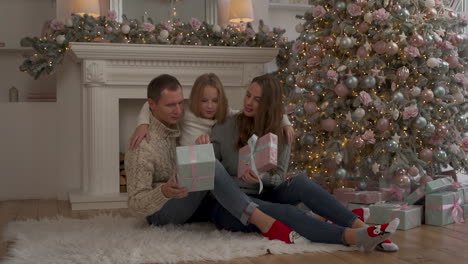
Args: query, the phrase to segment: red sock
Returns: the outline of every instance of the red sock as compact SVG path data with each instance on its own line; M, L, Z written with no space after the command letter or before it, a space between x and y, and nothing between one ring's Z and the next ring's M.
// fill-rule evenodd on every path
M281 222L277 220L272 224L272 225L268 231L269 232L263 233L262 234L263 236L268 238L271 240L280 240L288 244L294 244L291 240L291 236L290 235L293 231L292 229Z

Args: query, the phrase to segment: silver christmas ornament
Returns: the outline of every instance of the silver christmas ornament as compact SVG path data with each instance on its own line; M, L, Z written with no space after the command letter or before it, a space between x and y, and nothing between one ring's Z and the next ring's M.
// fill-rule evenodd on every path
M302 137L302 144L306 145L307 146L312 146L315 142L315 137L313 135L307 134Z
M375 77L371 76L366 76L361 82L363 87L369 89L370 89L374 88L376 84L376 80Z
M400 102L404 100L404 95L400 92L396 92L393 96L393 100L396 102Z
M359 190L363 191L367 190L367 182L363 180L361 181L359 181L357 186Z
M407 20L410 16L410 12L407 10L409 9L403 8L398 12L398 17L402 20Z
M323 90L323 85L320 83L316 83L312 86L312 90L315 94L316 92L317 94L322 92Z
M399 144L394 140L389 140L388 142L387 140L386 148L387 146L387 151L391 153L395 153L399 148Z
M347 87L351 89L355 89L358 85L358 79L354 76L348 76L350 77L346 78L344 82Z
M298 105L295 110L295 114L297 117L301 117L304 116L304 107L302 105Z
M346 9L346 5L345 2L341 1L337 1L336 3L335 1L335 7L336 9L342 11L340 10L344 10Z
M353 42L351 38L347 37L342 37L340 41L340 44L339 45L341 48L348 49L353 47Z
M286 84L289 85L295 85L295 77L292 75L288 75L286 78Z
M449 63L445 61L442 61L439 65L438 70L442 73L447 73L449 70Z
M446 92L445 88L441 86L438 86L433 89L434 96L438 98L441 98L445 96Z
M435 127L432 123L428 123L425 129L426 132L431 134L435 132L436 128Z
M351 117L353 121L357 122L361 120L364 116L365 114L365 110L362 108L357 108L356 110L352 112Z
M442 150L439 150L434 153L434 155L435 159L440 162L446 162L448 158L447 154L446 152Z
M344 180L346 178L347 174L347 173L346 169L342 168L338 168L335 173L335 178L338 180Z
M427 126L427 122L426 118L425 118L421 116L420 116L415 119L413 124L415 128L419 129L423 129L424 128Z

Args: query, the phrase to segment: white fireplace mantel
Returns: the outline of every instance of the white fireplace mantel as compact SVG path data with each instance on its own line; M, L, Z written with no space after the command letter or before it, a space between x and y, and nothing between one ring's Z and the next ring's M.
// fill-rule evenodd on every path
M58 87L58 91L71 91L71 89L79 89L79 99L65 92L62 100L58 92L59 101L73 105L72 100L81 100L81 103L73 103L78 108L81 118L81 149L75 150L81 154L80 160L81 186L80 190L71 192L69 197L73 210L116 208L127 208L127 195L119 192L119 99L146 98L146 87L150 80L163 73L171 74L178 78L184 88L185 98L189 95L190 88L196 78L203 73L213 72L218 75L223 83L231 105L238 109L241 105L243 93L240 89L245 88L253 77L264 74L264 64L273 60L277 53L277 49L269 48L188 46L91 43L71 43L71 48L73 63L67 63L66 67L80 67L75 72L80 84L73 84L73 77L64 77L57 85L74 87ZM67 72L73 72L72 68Z

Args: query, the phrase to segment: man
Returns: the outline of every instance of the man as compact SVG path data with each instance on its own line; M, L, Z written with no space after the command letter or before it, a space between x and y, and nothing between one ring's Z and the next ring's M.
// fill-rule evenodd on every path
M148 223L153 225L178 224L186 223L194 215L209 191L191 192L190 194L186 188L181 188L175 181L176 166L175 151L179 134L177 123L183 115L183 94L181 85L176 78L170 75L164 74L153 79L148 86L148 101L151 112L148 134L152 141L142 141L138 147L129 149L126 154L125 165L127 176L127 187L129 199L129 207L134 214L145 217ZM240 190L220 163L216 161L215 178L215 187L211 192L221 205L245 225L249 223L255 224L261 231L263 235L271 239L278 239L288 243L293 243L293 238L297 237L291 229L262 212L254 202Z

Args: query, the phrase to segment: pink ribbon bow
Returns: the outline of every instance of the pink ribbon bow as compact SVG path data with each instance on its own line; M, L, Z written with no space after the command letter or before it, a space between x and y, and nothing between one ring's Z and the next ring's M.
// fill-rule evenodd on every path
M454 201L453 208L451 213L455 223L459 224L465 222L463 216L463 210L460 205L461 201L461 199L454 194Z

